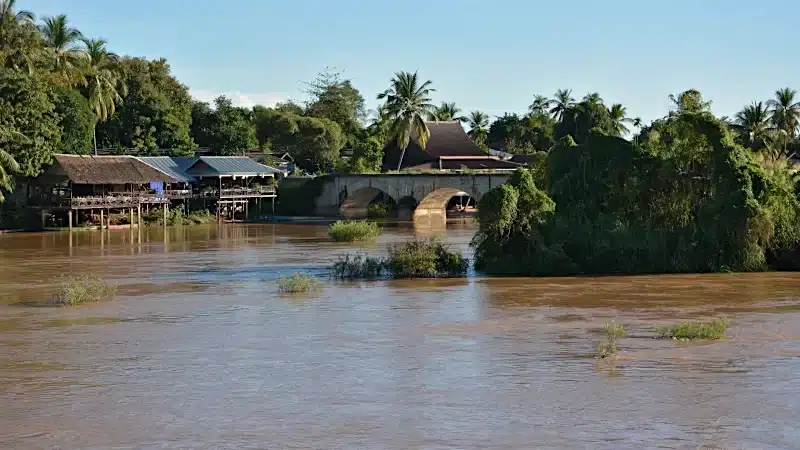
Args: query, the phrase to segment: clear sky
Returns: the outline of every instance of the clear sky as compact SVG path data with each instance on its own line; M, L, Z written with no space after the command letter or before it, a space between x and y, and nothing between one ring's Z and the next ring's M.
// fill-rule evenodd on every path
M572 88L576 97L598 91L607 103L619 102L628 107L629 115L649 120L664 115L669 107L668 95L692 88L700 89L718 115L732 115L748 102L770 98L775 89L787 86L800 89L800 26L800 0L763 0L756 2L728 0L492 0L408 0L400 1L372 0L18 0L17 6L40 15L67 14L71 22L88 36L108 39L111 50L126 55L167 58L176 77L189 86L194 96L207 101L224 93L242 105L268 104L287 99L302 100L301 85L327 66L342 70L374 108L376 94L385 89L394 72L417 70L437 88L434 101L454 101L464 111L481 110L493 115L524 111L536 93L550 95L560 88Z

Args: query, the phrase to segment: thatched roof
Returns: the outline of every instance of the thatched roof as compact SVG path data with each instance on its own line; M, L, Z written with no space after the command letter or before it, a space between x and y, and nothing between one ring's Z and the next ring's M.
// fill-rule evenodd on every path
M56 164L59 174L65 176L74 183L79 184L144 184L157 181L168 182L178 182L175 178L131 156L95 156L73 155L55 155Z

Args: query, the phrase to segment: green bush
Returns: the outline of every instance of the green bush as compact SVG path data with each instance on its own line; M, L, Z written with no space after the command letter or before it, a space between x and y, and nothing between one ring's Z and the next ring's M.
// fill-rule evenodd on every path
M295 273L289 276L283 276L278 279L278 289L281 294L291 294L312 292L318 290L320 283L315 277L306 274Z
M171 208L167 214L167 226L190 225L213 223L217 218L206 209L195 211L185 215L182 208ZM159 209L155 209L147 213L143 213L142 219L146 225L164 225L164 217L163 210Z
M374 222L362 221L338 221L329 226L329 235L335 242L348 242L368 240L378 236L381 232L381 228Z
M347 255L342 256L330 269L331 277L348 280L376 278L386 273L395 279L408 278L465 277L469 267L469 261L460 254L451 251L437 239L433 238L429 240L415 241L389 247L389 256L385 259L369 257L358 255L353 256Z
M63 276L58 281L58 286L54 294L53 301L54 304L65 306L75 306L87 303L105 300L109 300L115 297L116 293L116 287L108 284L98 277L94 277L87 275L80 276Z
M402 245L390 246L387 267L393 278L420 278L443 277L461 277L465 276L469 267L469 261L458 253L452 252L443 244L434 238L421 241L415 240Z
M370 257L359 254L353 256L349 255L340 256L330 269L331 277L342 280L365 279L376 278L382 275L386 270L386 263L382 259Z
M621 325L616 324L612 319L612 321L606 322L603 331L605 337L605 341L598 344L596 350L596 356L601 359L612 357L616 355L619 349L618 346L618 341L626 336L626 329Z
M707 340L714 340L721 339L729 326L729 321L726 317L712 319L711 321L697 323L687 322L665 327L656 328L657 337L664 339Z
M391 212L391 206L385 203L379 202L369 204L367 211L367 216L371 218L385 218L390 216Z

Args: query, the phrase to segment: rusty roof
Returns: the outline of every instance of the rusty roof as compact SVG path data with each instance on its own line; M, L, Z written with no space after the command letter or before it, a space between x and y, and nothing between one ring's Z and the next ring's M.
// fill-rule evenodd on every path
M178 182L175 178L131 156L108 156L72 155L60 154L55 156L56 163L71 182L78 184L144 184L155 181L172 182Z

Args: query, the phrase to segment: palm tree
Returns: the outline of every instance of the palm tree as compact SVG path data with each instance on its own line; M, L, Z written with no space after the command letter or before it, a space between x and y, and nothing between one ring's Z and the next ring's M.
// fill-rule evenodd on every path
M480 111L473 111L470 115L468 121L469 126L471 131L486 131L488 127L489 123L489 117L484 113Z
M397 72L391 81L391 87L383 93L379 94L377 98L385 101L387 115L390 119L389 138L396 139L398 145L401 149L401 154L398 163L398 172L401 168L405 152L409 144L412 134L416 134L418 143L425 150L430 134L429 130L425 122L425 118L430 116L435 107L430 102L430 94L435 91L431 87L432 81L420 82L417 72Z
M558 89L556 92L552 101L553 107L549 110L553 118L560 121L563 117L564 113L575 103L575 99L571 97L571 90L567 89Z
M115 66L118 56L114 53L108 52L105 39L83 39L86 49L87 60L84 77L85 94L98 122L105 121L114 114L116 105L122 102L122 96L127 95L127 88ZM97 121L95 127L95 155L97 152L96 131Z
M745 106L742 111L738 112L735 117L735 121L748 136L749 144L754 148L761 148L767 145L770 134L771 127L770 114L768 108L761 101L754 102L750 105Z
M768 105L772 110L772 123L778 129L786 133L789 138L794 138L800 121L800 101L796 101L797 91L792 89L784 88L775 91L775 99L768 101Z
M587 103L594 104L601 104L603 103L603 99L601 98L599 93L595 92L594 93L590 93L584 96L583 101Z
M621 136L627 134L629 130L626 124L632 123L636 126L636 121L627 117L627 112L625 107L618 103L614 103L608 110L612 122L611 127L616 136ZM638 123L641 124L641 120L640 118Z
M455 103L442 102L440 106L436 107L432 112L430 118L434 121L452 121L467 122L468 118L460 114L461 110L457 107Z
M536 95L533 102L529 107L530 114L546 114L552 102L551 100L546 97L542 95Z
M51 57L53 62L55 72L60 74L71 80L76 71L76 67L80 65L85 56L85 54L80 47L76 44L83 39L82 33L75 28L69 26L67 16L62 14L54 17L45 17L40 28L46 46L51 53Z
M4 50L4 47L9 44L6 40L7 33L14 27L27 24L31 25L35 22L35 17L33 13L28 11L22 11L14 12L14 7L17 0L0 0L0 50Z
M468 133L471 139L482 148L487 149L486 143L487 133L488 135L489 118L486 114L480 111L474 111L470 113L468 121L470 129Z
M31 74L34 70L33 56L36 49L27 44L35 41L35 18L32 12L24 11L14 12L15 0L0 0L0 64L4 67L20 70L25 70Z
M11 191L13 188L13 175L21 170L19 165L12 155L0 147L0 204L4 201L3 191ZM14 134L20 135L22 138L26 139L28 138L15 131L9 131L3 128L0 128L0 138L7 138Z

